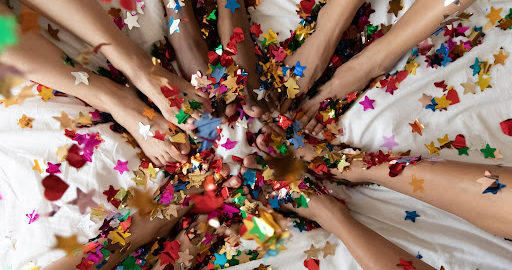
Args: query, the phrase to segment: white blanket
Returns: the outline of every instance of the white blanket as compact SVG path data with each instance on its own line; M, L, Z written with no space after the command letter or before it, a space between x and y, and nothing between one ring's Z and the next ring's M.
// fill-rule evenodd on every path
M132 173L121 175L113 169L117 160L127 160L129 169L134 169L138 163L135 149L128 145L121 136L110 131L108 123L78 131L82 133L99 131L104 142L95 150L92 163L88 163L78 171L65 163L61 164L62 177L71 187L57 203L61 208L55 216L48 218L43 215L51 210L51 205L43 196L41 181L45 175L32 170L36 158L40 164L57 161L57 147L71 143L53 117L65 111L74 119L81 112L87 113L92 110L74 98L58 97L45 102L36 97L28 99L22 104L0 109L0 232L0 269L22 269L29 265L45 266L64 255L61 251L51 250L55 234L64 235L78 234L83 241L96 235L98 225L89 220L90 209L82 216L76 207L66 203L76 198L76 187L86 191L97 189L95 200L106 204L102 191L112 184L115 188L133 186ZM393 135L400 145L393 150L412 150L414 154L428 154L424 146L447 133L452 140L459 133L466 135L471 156L460 158L455 150L441 150L441 157L481 163L494 161L484 160L479 150L487 143L500 150L505 157L497 162L510 165L512 159L511 138L502 134L498 123L512 116L510 109L511 95L508 88L512 83L512 79L506 75L512 65L510 59L505 66L493 67L492 88L475 95L464 95L460 83L472 74L469 68L475 57L491 60L501 45L512 53L512 39L509 32L490 30L483 43L446 68L426 69L422 63L415 76L409 76L392 96L379 89L371 89L366 95L375 100L375 110L363 112L361 106L357 104L344 116L345 142L372 150L379 150L383 137ZM358 220L413 254L420 252L426 262L438 268L442 265L447 269L503 269L512 265L512 244L481 230L461 219L434 207L382 187L360 187L346 191L351 196L348 205ZM322 246L327 240L338 245L335 255L320 260L321 269L358 269L357 265L341 242L331 235L320 229L305 233L292 228L293 235L280 255L265 261L276 269L304 269L305 250L312 244ZM283 39L299 22L295 9L296 0L264 1L252 15L255 21L261 24L264 32L272 27ZM145 12L139 21L142 27L128 32L147 51L152 43L163 36L165 25L159 0L147 0ZM440 95L440 89L435 89L432 82L444 80L458 91L461 102L444 112L424 110L417 100L423 93ZM391 23L395 18L387 13L387 1L371 1L376 13L371 16L372 24ZM75 38L61 32L59 46L71 56L77 56L82 46ZM491 2L479 2L471 7L472 22L484 26ZM16 123L23 114L35 118L32 129L21 129ZM412 133L408 124L418 118L425 126L423 137ZM422 216L413 223L404 220L405 210L415 210ZM512 5L510 1L492 1L494 7L508 9ZM26 215L35 210L42 216L30 225ZM261 262L256 260L233 269L251 269ZM234 130L224 135L237 137L243 130ZM101 65L104 61L100 58L93 62L93 66ZM233 149L239 153L253 151L250 149ZM46 21L41 19L40 23L46 26ZM406 1L406 8L413 1Z

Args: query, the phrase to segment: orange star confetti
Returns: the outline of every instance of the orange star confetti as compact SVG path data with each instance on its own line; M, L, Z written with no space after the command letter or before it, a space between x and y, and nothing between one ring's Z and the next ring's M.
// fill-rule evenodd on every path
M151 108L144 108L144 110L142 114L144 116L151 120L158 114Z
M410 181L409 184L410 185L413 187L413 192L417 192L418 191L423 192L424 190L423 186L424 180L425 179L420 179L418 178L414 175L412 175L411 183Z
M39 18L41 14L37 12L32 11L31 9L23 5L21 11L20 16L20 20L21 30L23 34L31 31L38 32L39 32L40 28L38 21Z
M22 128L32 128L32 123L34 120L34 118L27 117L24 113L21 118L18 121L18 125Z
M424 126L422 124L421 125L417 119L412 123L409 123L409 125L410 125L412 129L412 133L418 133L421 137L422 135L422 131L424 128Z
M494 59L494 63L495 65L499 64L503 65L505 64L505 60L510 56L508 54L504 54L504 50L501 48L498 54L495 54L493 55L495 60Z
M485 17L489 19L489 22L493 25L498 21L502 19L502 18L500 14L502 10L502 8L496 9L493 7L491 7L491 9L490 13L485 16Z

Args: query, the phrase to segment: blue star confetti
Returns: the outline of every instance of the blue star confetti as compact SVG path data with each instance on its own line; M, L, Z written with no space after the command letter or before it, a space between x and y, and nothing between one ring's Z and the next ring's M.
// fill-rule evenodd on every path
M413 222L414 224L415 222L416 218L421 216L415 212L417 211L405 211L406 215L404 219L405 220L409 220Z
M219 118L214 118L209 114L203 114L200 120L196 120L193 124L197 127L197 131L196 136L203 140L203 143L201 144L200 151L203 151L213 146L213 142L218 138L217 128L221 123L222 120Z
M295 66L294 73L294 74L300 77L303 77L303 72L306 68L306 66L301 66L299 61L298 60Z
M499 190L506 187L506 185L500 183L498 178L497 180L496 178L495 183L494 183L485 189L482 193L482 194L491 193L495 195L497 194Z
M238 4L237 0L227 0L227 4L225 5L225 9L226 8L230 9L232 13L234 13L236 9L242 7Z
M248 185L252 187L254 187L254 186L256 179L256 172L250 169L247 169L243 176L244 178L244 185Z
M475 60L474 64L469 67L473 70L473 76L477 75L481 70L481 68L479 64L479 59L477 58L475 58Z

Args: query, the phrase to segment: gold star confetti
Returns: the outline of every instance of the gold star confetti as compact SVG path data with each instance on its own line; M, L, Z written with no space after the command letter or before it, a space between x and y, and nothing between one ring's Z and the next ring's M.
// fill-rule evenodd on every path
M482 92L487 88L492 88L492 86L490 84L491 77L490 76L485 78L483 74L479 74L479 79L477 83L480 88L480 89Z
M60 122L60 127L61 129L65 129L76 130L76 126L73 120L70 118L69 117L66 112L62 111L60 117L54 116L53 118L58 121Z
M439 156L439 148L438 148L435 146L433 141L431 141L431 143L429 145L425 144L425 145L429 152L429 154L435 154Z
M441 147L445 145L450 143L451 142L448 137L448 134L445 134L443 138L438 138L437 140L439 143Z
M57 235L55 235L57 242L57 244L53 247L56 249L60 249L66 252L67 256L70 256L75 254L75 252L81 249L83 245L79 243L77 239L77 235L73 235L69 237L64 237Z
M50 99L56 97L53 94L53 89L45 87L46 86L41 86L41 92L37 95L39 96L46 102Z
M34 164L35 164L32 169L38 171L41 175L42 171L42 170L39 163L37 159L34 159Z
M91 116L92 118L91 114L87 113L88 114L84 114L81 112L79 112L79 116L75 121L81 125L84 126L88 126L92 125Z
M436 98L434 98L437 104L436 107L436 109L447 109L448 105L452 104L451 103L451 101L446 99L446 95L444 95L440 98L434 97Z
M57 150L56 155L59 162L61 162L65 160L68 153L68 145L64 145L57 148Z

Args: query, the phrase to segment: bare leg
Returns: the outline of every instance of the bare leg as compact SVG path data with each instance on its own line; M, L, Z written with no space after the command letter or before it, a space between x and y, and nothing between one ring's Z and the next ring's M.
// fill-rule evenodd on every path
M220 38L223 46L226 47L226 46L230 40L234 28L239 27L243 29L245 40L237 44L238 53L232 57L236 63L243 68L244 68L249 75L247 85L246 102L248 104L244 106L244 110L249 116L258 117L269 110L269 105L262 103L258 103L253 89L259 89L259 83L256 68L258 60L254 51L254 46L250 33L249 17L246 10L244 0L236 0L241 7L236 9L233 14L230 9L226 8L227 0L217 0L218 10L218 29Z
M444 5L445 0L417 0L398 22L382 37L374 42L355 57L337 69L332 79L322 87L319 94L304 104L305 112L305 116L300 119L308 131L317 133L322 130L323 126L317 122L314 118L318 110L319 103L329 97L334 98L343 98L348 93L361 90L374 78L386 72L409 50L432 34L444 19L444 15L454 14L455 12L464 10L475 1L473 0L461 0L459 6L452 4L448 6Z
M158 165L173 161L175 159L182 161L186 160L187 156L182 154L169 142L150 137L146 140L139 132L139 122L152 127L152 131L159 130L161 134L168 130L168 123L159 113L151 120L142 115L143 109L147 106L138 98L133 90L117 84L106 78L94 74L81 67L72 67L65 64L61 57L63 53L56 47L38 33L28 33L20 36L20 44L9 48L0 55L0 61L10 64L26 74L27 78L81 99L97 109L109 113L132 134L148 157ZM89 85L81 84L75 85L75 77L70 73L81 71L89 74Z
M361 169L361 163L357 162L351 165L352 170L340 175L338 170L337 176L354 182L370 181L425 202L463 218L488 232L512 239L512 230L510 226L512 222L512 176L512 169L507 167L500 167L488 165L482 165L451 161L439 162L431 162L423 161L416 165L407 167L400 176L389 178L387 165L382 165L365 170ZM500 190L495 195L490 193L482 194L485 188L476 180L483 177L486 170L499 177L499 182L507 187ZM414 189L411 183L413 176L418 179L423 179L423 190ZM337 169L331 172L336 173Z
M284 207L297 212L300 215L315 221L319 224L327 231L335 235L342 241L353 257L363 269L414 269L431 270L435 269L422 261L364 225L360 223L351 216L346 206L341 203L329 195L317 195L311 197L308 203L308 208L294 208L289 204L285 204ZM402 268L400 264L406 266Z
M101 269L114 269L114 267L123 261L126 257L134 252L142 246L148 243L158 237L163 237L169 234L169 233L174 227L180 219L190 208L186 207L187 208L178 208L178 217L171 217L170 220L158 218L151 220L147 217L142 217L136 213L133 217L133 222L129 229L131 234L126 240L130 243L130 247L122 252L118 250L109 257L108 261ZM46 270L75 269L75 266L80 263L83 254L82 253L77 256L71 257L64 257L44 269Z
M173 10L167 9L167 15L170 22L171 16L174 20L179 19L181 20L179 26L180 31L170 34L169 30L167 34L172 45L176 51L178 63L185 78L190 79L191 75L199 71L203 74L208 70L208 56L207 58L208 49L207 45L201 34L199 26L194 15L191 1L187 1L180 12L176 12ZM171 0L164 0L165 7L167 6ZM186 18L189 21L185 21Z
M172 85L179 87L182 97L188 100L194 100L206 103L205 95L199 93L186 81L159 66L154 67L151 61L140 48L117 28L97 1L67 0L60 0L52 1L51 5L44 1L32 0L24 0L28 3L91 45L96 46L102 43L109 43L109 46L103 46L100 51L106 56L113 65L124 73L130 79L132 83L154 102L161 111L164 117L177 125L177 119L174 115L178 113L178 108L169 106L169 102L161 92L162 80L155 78L155 76L167 81ZM192 117L188 121L193 122Z
M314 83L322 74L328 65L343 34L351 22L358 9L364 1L362 0L329 0L325 6L320 10L316 24L315 31L294 54L285 59L286 66L294 66L299 60L301 65L306 67L303 73L303 77L298 80L298 84L300 88L300 93L307 92ZM287 112L292 100L287 99L282 109L283 112Z

